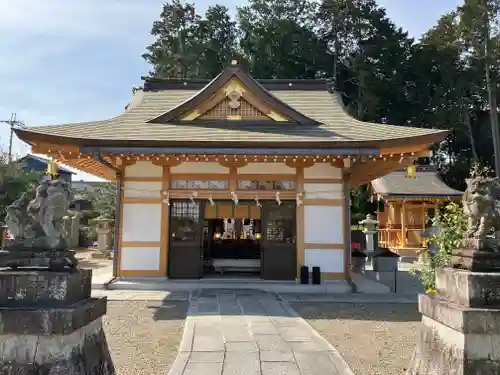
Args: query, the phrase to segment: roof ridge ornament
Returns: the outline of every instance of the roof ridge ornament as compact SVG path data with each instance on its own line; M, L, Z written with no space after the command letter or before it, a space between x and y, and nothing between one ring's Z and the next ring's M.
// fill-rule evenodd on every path
M209 109L219 104L225 97L230 99L229 106L232 111L241 107L241 100L244 100L275 122L283 122L299 124L316 125L320 125L320 122L309 117L298 111L278 98L241 68L238 64L237 60L232 60L230 65L221 73L196 94L189 99L164 113L147 121L150 123L160 123L164 124L179 121L195 121ZM228 121L228 118L216 120L219 121Z

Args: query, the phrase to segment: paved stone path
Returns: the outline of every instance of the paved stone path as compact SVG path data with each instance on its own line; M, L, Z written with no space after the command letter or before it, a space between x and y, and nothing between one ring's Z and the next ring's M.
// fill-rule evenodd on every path
M225 290L198 290L191 295L190 305L178 356L168 375L312 375L352 375L353 373L337 351L290 308L290 306L275 294L257 291Z

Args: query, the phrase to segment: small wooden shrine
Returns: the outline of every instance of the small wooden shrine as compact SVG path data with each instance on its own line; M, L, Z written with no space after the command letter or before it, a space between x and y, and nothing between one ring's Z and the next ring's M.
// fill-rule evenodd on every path
M446 201L456 201L461 199L463 192L454 189L446 185L438 175L434 167L427 165L423 165L390 173L371 182L371 188L372 198L384 202L383 207L377 213L379 224L379 245L390 248L402 255L416 255L426 248L426 239L421 235L431 224L431 220L437 213L441 204Z

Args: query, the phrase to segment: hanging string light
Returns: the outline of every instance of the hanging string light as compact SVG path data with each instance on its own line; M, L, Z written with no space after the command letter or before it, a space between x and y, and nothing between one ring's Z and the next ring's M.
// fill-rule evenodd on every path
M237 204L238 206L238 198L235 192L233 191L232 190L231 195L232 199L236 206Z
M302 199L301 201L302 192L301 194L300 192L296 194L296 201L297 207L301 207L300 206L302 203Z
M195 198L197 198L198 194L195 190L194 192L192 192L190 199L193 204L195 203Z
M257 206L259 207L263 207L262 206L260 202L258 197L257 196L254 198L254 202L255 201Z
M170 196L168 191L164 191L163 194L165 197L163 201L168 206L170 206Z
M281 205L280 192L278 192L280 191L276 192L276 201L278 205Z

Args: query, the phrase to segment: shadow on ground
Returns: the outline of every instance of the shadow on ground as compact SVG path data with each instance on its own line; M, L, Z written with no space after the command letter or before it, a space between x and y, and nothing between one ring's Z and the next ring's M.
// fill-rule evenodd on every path
M381 321L402 322L421 321L421 314L419 313L417 304L409 304L369 303L365 304L361 303L350 303L322 302L316 303L291 303L294 310L305 319L343 320L360 320Z
M155 310L153 314L153 320L157 321L174 320L178 320L186 318L189 305L189 292L185 291L178 292L172 292L167 295L167 297L162 300L155 303L150 302L146 308Z

